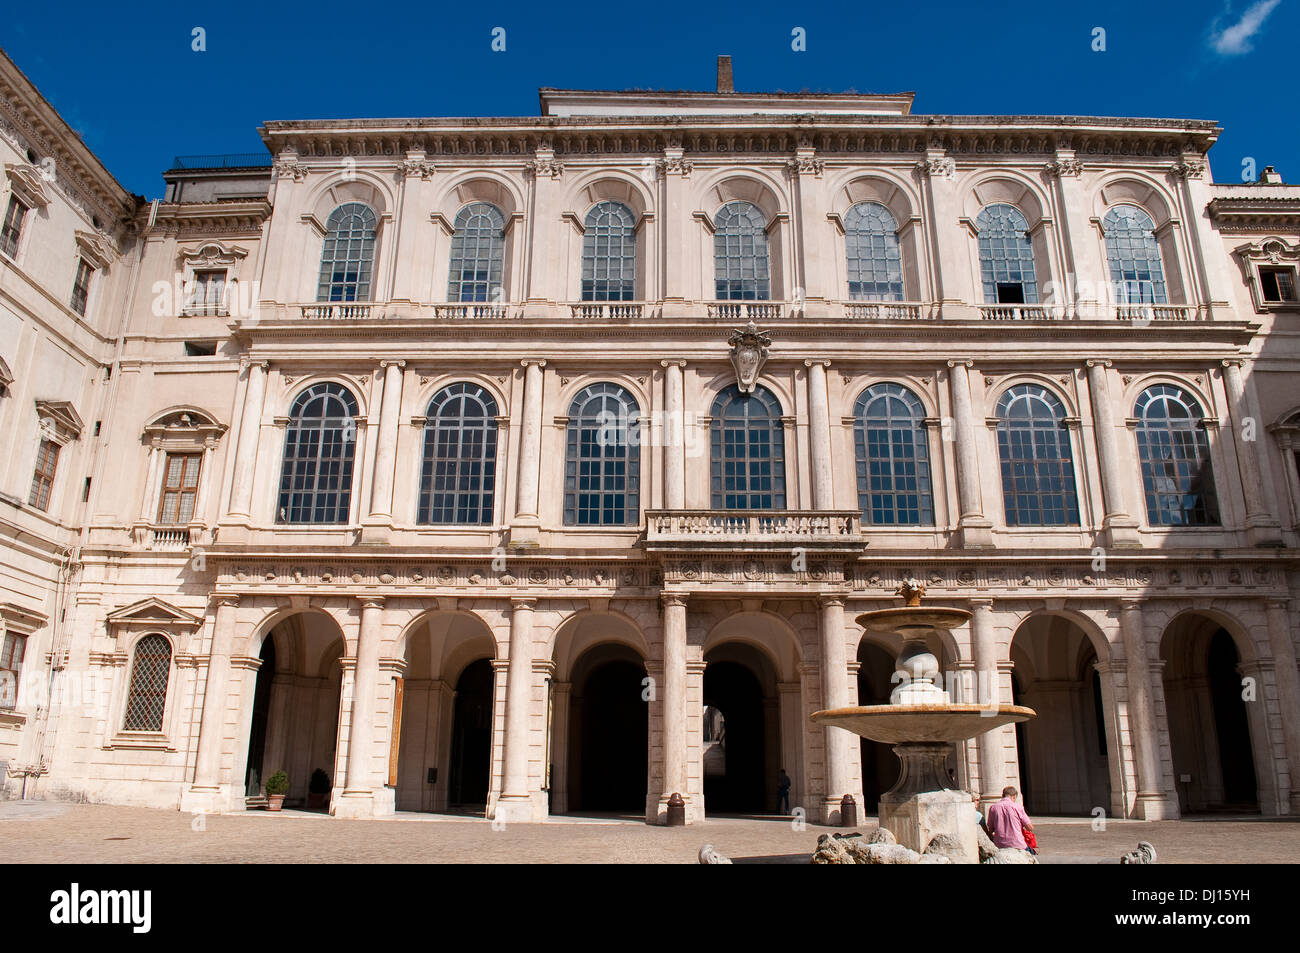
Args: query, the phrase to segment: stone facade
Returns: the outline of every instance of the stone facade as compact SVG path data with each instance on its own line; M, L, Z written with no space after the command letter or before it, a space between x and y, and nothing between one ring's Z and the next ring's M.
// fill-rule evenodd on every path
M1300 680L1296 658L1300 309L1276 276L1300 260L1300 186L1212 184L1205 156L1219 129L1197 121L912 115L911 97L542 91L542 118L269 122L261 131L274 164L263 171L176 171L165 203L147 203L124 192L8 60L0 60L4 191L29 207L15 254L0 256L0 416L12 450L0 466L0 600L6 636L26 647L0 727L7 792L205 811L243 811L266 774L284 767L297 804L317 767L329 777L328 810L349 817L473 806L504 822L627 805L628 782L655 823L676 791L698 820L709 788L726 810L772 810L780 768L792 778L791 805L835 823L843 795L875 799L888 764L841 730L812 727L811 712L876 696L898 644L863 636L854 615L887 605L902 578L920 577L931 601L973 609L973 623L936 648L957 697L1031 704L1040 720L962 745L953 774L987 799L1018 782L1032 811L1148 818L1241 805L1272 815L1300 812ZM931 489L929 518L886 524L860 496L859 397L875 384L899 385L916 400ZM1162 385L1197 403L1218 519L1162 526L1144 491L1138 402ZM1000 400L1020 384L1055 401L1076 517L1036 526L1006 519ZM631 398L635 520L586 524L575 518L574 400L599 383ZM495 477L476 520L420 521L430 503L424 447L446 388L477 394L494 443L479 461ZM783 498L743 513L720 505L718 396L747 376L774 402ZM300 439L302 396L345 395L337 521L292 520L294 481L283 476L286 443ZM1164 300L1115 303L1108 266L1106 215L1119 205L1144 210L1164 269ZM898 230L900 301L853 298L845 245L861 202L887 209ZM982 211L995 204L1019 210L1039 300L987 302L981 272ZM714 254L732 202L758 209L771 258L768 294L718 301ZM584 249L600 202L630 212L634 293L606 302L584 296ZM450 300L461 213L478 203L499 213L500 271L487 295ZM339 208L369 209L370 275L365 294L331 294L320 263ZM45 507L30 502L42 438L62 446ZM67 306L78 257L96 267L84 316ZM763 340L748 357L732 353L748 322ZM726 745L706 709L725 715Z

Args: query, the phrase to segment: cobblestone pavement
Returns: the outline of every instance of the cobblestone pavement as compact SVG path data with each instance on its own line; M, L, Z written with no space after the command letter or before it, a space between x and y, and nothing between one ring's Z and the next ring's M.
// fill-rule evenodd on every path
M472 862L579 863L695 863L699 848L707 842L734 859L809 855L824 828L811 824L797 832L787 818L712 818L687 828L652 828L635 819L571 818L494 830L488 821L415 814L374 821L348 821L297 811L202 817L155 809L36 801L0 803L0 857L7 863L468 863ZM1036 823L1043 857L1114 859L1146 839L1156 846L1161 862L1300 863L1300 818L1280 820L1197 820L1149 823L1111 820L1103 833L1093 831L1088 820L1046 819ZM870 830L873 820L858 829Z

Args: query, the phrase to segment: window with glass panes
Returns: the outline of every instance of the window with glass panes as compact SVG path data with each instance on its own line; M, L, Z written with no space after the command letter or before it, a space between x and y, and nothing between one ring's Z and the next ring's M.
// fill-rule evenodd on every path
M844 217L849 293L851 300L890 301L902 301L904 297L901 253L896 221L887 208L877 203L866 202L853 205Z
M1288 267L1260 267L1259 272L1261 293L1264 301L1273 303L1292 302L1297 300L1295 277L1295 269Z
M166 458L158 517L159 524L171 524L188 523L193 519L202 454L184 454L168 453Z
M322 249L320 274L318 285L318 301L326 302L370 301L377 217L374 211L365 204L353 202L341 205L332 212L326 223L326 235Z
M499 209L489 203L475 202L462 209L455 218L451 250L448 300L454 302L495 302L503 299L504 239L505 217Z
M12 258L16 256L26 215L30 208L15 196L11 195L0 231L0 251Z
M211 315L224 314L226 310L226 269L195 271L192 292L187 306L191 311Z
M639 480L640 472L639 405L626 389L611 383L597 383L584 388L572 401L566 435L564 525L635 525L639 523Z
M135 648L127 703L123 726L124 731L162 732L171 659L171 645L163 635L148 635L138 641Z
M1022 384L1008 389L999 400L996 408L998 445L1007 526L1042 526L1079 525L1079 516L1070 439L1064 423L1065 411L1060 399L1039 385Z
M858 501L865 520L872 525L929 525L933 523L933 506L927 436L924 427L925 409L914 393L896 383L882 383L869 387L858 399L855 406L854 423Z
M84 316L86 311L91 280L94 269L83 259L79 259L70 303L73 310Z
M779 402L771 392L758 386L752 394L741 394L736 385L730 385L719 394L712 407L711 434L711 490L712 508L720 509L755 510L785 508L784 461L784 429Z
M349 518L356 434L357 403L353 395L341 385L329 381L312 386L296 399L289 415L276 520L281 523L334 524L346 523Z
M497 404L490 394L480 386L463 382L450 385L436 393L427 407L417 521L422 524L486 525L492 523L497 449Z
M1135 403L1136 433L1149 526L1195 526L1218 525L1220 520L1204 417L1199 402L1185 390L1169 383L1146 388Z
M717 300L770 300L770 262L765 218L759 207L747 202L737 201L726 204L718 211L714 221L714 236L716 295Z
M17 702L17 690L20 683L26 645L27 637L14 632L8 632L4 636L0 649L0 708L11 709L15 707Z
M1038 303L1038 293L1034 255L1027 222L1020 210L1011 205L999 203L984 207L977 216L978 248L984 299L986 303Z
M42 439L38 448L36 462L29 494L29 505L46 511L50 501L61 446L50 439Z
M583 238L582 281L582 300L587 301L631 301L635 295L636 244L635 219L630 209L620 203L605 201L594 206L586 216Z
M1164 304L1168 301L1166 284L1159 246L1154 233L1154 223L1149 214L1139 207L1130 205L1119 205L1110 209L1103 218L1102 226L1104 234L1110 275L1116 301L1121 304L1142 303Z

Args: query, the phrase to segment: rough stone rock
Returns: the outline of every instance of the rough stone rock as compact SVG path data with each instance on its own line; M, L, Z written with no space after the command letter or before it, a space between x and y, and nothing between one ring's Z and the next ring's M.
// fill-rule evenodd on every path
M866 849L867 862L871 864L915 864L919 862L921 855L907 847L896 844L879 844L869 844Z
M1034 855L1025 850L1014 848L999 848L995 855L984 861L985 864L1037 864L1038 862Z
M868 843L873 844L897 844L896 836L886 828L879 827L868 837Z
M721 854L710 844L704 844L699 851L698 860L699 864L703 865L710 864L733 864L732 860Z
M933 837L923 852L923 856L940 856L946 858L945 862L933 860L920 862L938 863L942 862L955 863L968 863L967 855L960 841L954 836L947 834L938 834Z
M920 856L917 862L920 865L949 864L958 862L953 860L946 855L937 853L933 854L929 853L925 853Z
M826 834L819 835L817 846L810 860L811 864L850 864L861 863L848 851L848 846L843 839Z
M982 826L977 826L977 839L978 843L979 859L981 863L996 855L998 850L997 847L988 835Z
M1157 862L1157 856L1154 846L1148 842L1139 842L1137 849L1121 856L1120 864L1153 864Z

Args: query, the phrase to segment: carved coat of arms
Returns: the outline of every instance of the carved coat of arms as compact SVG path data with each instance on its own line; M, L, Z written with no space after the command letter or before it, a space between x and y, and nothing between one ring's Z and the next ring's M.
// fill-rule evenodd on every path
M734 329L729 342L731 349L731 359L737 375L737 387L741 393L748 394L753 392L759 374L768 357L768 350L772 342L768 333L758 330L754 322L750 321L744 329Z

